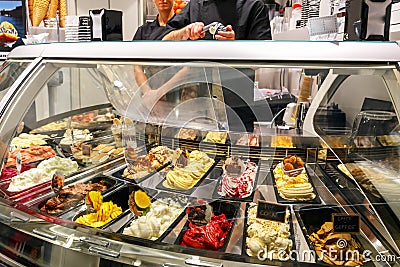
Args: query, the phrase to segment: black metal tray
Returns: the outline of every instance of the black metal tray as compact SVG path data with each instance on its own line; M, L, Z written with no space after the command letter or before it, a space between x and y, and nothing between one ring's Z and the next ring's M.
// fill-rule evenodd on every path
M0 181L0 191L5 193L3 194L7 195L10 199L15 199L24 198L24 197L33 193L45 190L50 190L50 188L51 180L50 180L33 185L30 187L23 189L19 191L8 191L9 186L12 180L12 178L8 178L10 179L5 179ZM36 167L43 161L51 159L52 157L51 158L43 159L43 160L26 163L26 165L31 165ZM82 172L82 168L77 168L79 169L64 176L69 177L70 177ZM9 168L15 168L15 166L9 166L11 167L6 167Z
M203 137L201 138L201 142L204 143L209 144L213 144L213 145L218 147L219 146L224 146L222 147L229 146L231 145L231 140L229 134L230 133L226 133L227 135L226 139L224 143L218 143L207 140L206 141L206 137L209 131L205 131L207 132L203 132Z
M103 122L99 122L85 123L80 125L78 124L73 127L74 129L78 129L82 130L87 129L92 132L97 131L105 131L110 129L112 125L112 120L110 121ZM68 128L65 127L65 128L57 130L37 131L37 129L34 129L30 131L30 133L35 134L39 134L48 135L53 138L56 137L59 139L62 139L65 132Z
M230 133L229 135L231 140L232 146L235 146L239 148L260 148L261 139L261 135L260 134L248 133ZM258 140L258 143L255 145L250 145L249 142L249 137L250 135L254 135L257 136ZM248 143L246 144L242 144L241 142L242 137Z
M161 134L161 138L164 139L173 139L177 141L178 140L184 142L197 142L197 143L202 140L202 133L200 130L194 129L193 130L195 131L196 135L194 139L188 139L180 138L178 135L181 129L185 129L185 127L180 128L176 127L166 127L164 130L164 126Z
M309 181L313 189L314 195L315 193L315 198L310 200L304 200L290 199L286 199L280 196L277 188L273 170L276 166L275 164L272 169L271 167L270 174L277 202L285 204L299 204L303 203L316 204L320 204L321 202L318 192L307 169L307 167L305 164L304 168L308 177L308 181Z
M386 141L385 139L388 138L392 138L392 135L388 134L390 135L377 136L376 139L379 144L383 147L396 147L400 145L400 143L396 140L392 140L392 142L391 144ZM398 135L393 135L396 136ZM386 137L387 136L389 137Z
M257 165L257 170L253 183L253 188L252 192L249 196L242 198L237 198L225 196L220 195L218 192L221 185L222 179L222 174L219 176L217 184L213 192L213 199L235 200L242 201L250 202L253 200L255 191L257 189L258 179L259 179L261 160L251 158L250 161L256 163Z
M313 244L309 237L310 234L314 232L319 230L322 225L326 222L332 221L332 213L346 213L341 207L337 206L329 206L311 205L309 206L305 206L296 211L295 212L297 218L301 229L311 250L316 251ZM358 250L361 256L366 249L371 249L373 252L373 248L368 247L363 247L362 244L366 242L361 242L363 238L361 235L351 234L352 238L357 242L360 248ZM376 266L371 262L364 262L362 266ZM326 264L316 255L316 262L322 264ZM347 245L345 242L338 244L339 245Z
M214 164L210 167L207 171L197 182L193 187L186 190L178 189L174 189L166 187L163 184L164 181L166 181L166 175L167 173L164 174L165 176L161 181L156 187L157 189L166 191L173 192L190 195L191 194L193 193L206 177L207 177L212 173L215 168L215 166L219 163L219 159L215 158Z
M223 213L226 215L227 220L231 222L231 226L225 238L224 245L219 249L216 251L224 252L226 249L229 242L230 236L231 236L234 225L236 218L237 220L236 215L239 209L240 203L227 201L223 200L216 200L212 201L206 201L209 203L213 210L213 215L219 215ZM189 221L186 221L186 222L176 239L175 244L183 246L181 243L183 236L188 229L190 229L189 226Z
M97 182L103 181L107 187L107 189L101 193L104 195L113 190L122 183L116 179L112 177L103 175L98 175L96 176L95 176L90 179L83 182L82 183L86 184L90 182L95 183L99 183ZM60 216L72 210L73 209L83 205L84 201L84 199L78 202L74 205L66 209L61 212L53 213L49 213L45 211L42 211L41 209L51 197L55 196L55 194L52 195L52 196L34 205L34 206L38 211L47 215L56 216ZM70 185L67 185L63 187L67 187Z
M130 179L123 176L123 173L124 171L127 167L124 168L119 170L118 171L111 174L113 176L117 178L131 183L135 183L138 184L149 178L155 174L161 171L167 167L172 163L170 162L167 163L156 169L152 172L140 178L136 179Z
M245 257L247 261L252 263L263 264L283 266L287 264L289 262L294 262L294 260L290 259L286 261L274 260L272 260L268 258L265 260L261 260L257 258L259 257L250 256L247 254L246 249L246 241L248 225L247 223L248 219L248 214L249 208L251 203L246 203L245 218L243 230L242 252L242 256ZM288 205L289 213L289 220L288 218L289 224L290 239L292 242L292 251L295 250L295 236L294 232L293 219L290 211L290 207ZM289 257L293 256L289 254ZM291 253L291 251L288 252Z
M135 191L140 189L146 192L149 196L153 196L157 194L157 191L153 189L143 188L136 185L124 185L115 190L108 194L103 197L103 202L111 201L118 206L122 208L122 213L117 217L112 220L99 228L104 229L108 228L112 224L126 215L124 214L130 213L129 207L129 203L128 203L131 192ZM74 215L72 219L74 221L79 217L86 214L86 210L83 210Z
M160 192L160 193L152 197L152 202L153 202L159 199L166 198L173 198L179 202L182 206L183 210L182 211L169 226L167 230L162 233L155 241L162 241L176 226L183 218L185 215L185 209L188 204L192 198L191 198L187 196L180 195L167 192ZM117 232L125 236L148 241L148 239L141 238L123 234L123 232L125 228L130 226L133 221L139 218L139 217L135 215L125 223Z
M115 148L115 143L114 139L112 135L107 135L109 136L94 137L94 139L90 140L83 141L82 144L89 145L91 145L93 149L94 148L99 145L101 144L105 144L108 146L114 146ZM65 157L74 157L74 155L71 150L71 145L63 145L59 144L60 140L59 139L57 144L57 141L53 141L53 146L55 143L55 149L60 156ZM91 164L86 164L81 161L83 160L77 160L80 164L85 165L89 165Z

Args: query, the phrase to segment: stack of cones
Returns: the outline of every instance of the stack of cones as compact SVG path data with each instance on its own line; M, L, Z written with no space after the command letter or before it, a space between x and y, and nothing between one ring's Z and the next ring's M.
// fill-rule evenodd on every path
M36 27L40 25L41 22L45 19L56 18L57 10L59 11L59 22L61 28L65 27L65 18L67 15L67 0L28 0L29 16L32 26Z
M304 75L303 80L298 99L298 103L303 102L309 102L309 97L310 97L314 80L314 77Z
M29 18L33 26L33 12L34 0L28 0L28 6Z
M59 0L50 0L50 3L47 15L48 18L56 18L56 16L59 4Z
M60 27L64 28L66 23L67 9L67 0L59 0L59 11L60 23Z
M45 17L47 13L48 8L50 1L51 0L35 0L34 3L33 7L32 22L32 26L38 26Z
M297 102L296 109L294 114L293 119L296 119L297 117L298 110L300 103L305 102L309 102L309 100L311 93L314 80L314 77L304 75L303 77L303 81L301 86L300 91Z

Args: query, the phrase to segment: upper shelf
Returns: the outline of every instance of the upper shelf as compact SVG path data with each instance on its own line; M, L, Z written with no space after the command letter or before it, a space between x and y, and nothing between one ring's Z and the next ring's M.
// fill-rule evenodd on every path
M10 53L9 58L32 58L41 57L45 58L102 59L170 60L227 61L245 60L250 61L289 61L310 62L333 62L337 63L368 62L400 62L400 48L397 42L365 42L358 41L338 42L316 41L259 41L161 41L127 41L71 43L58 43L23 46L16 48Z

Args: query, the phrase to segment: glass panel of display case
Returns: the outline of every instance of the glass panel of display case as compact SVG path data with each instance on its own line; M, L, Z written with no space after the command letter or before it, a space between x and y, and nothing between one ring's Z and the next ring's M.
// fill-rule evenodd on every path
M180 266L192 255L203 257L221 267L224 260L238 265L254 264L294 266L310 263L337 265L369 265L363 252L370 251L376 255L383 250L396 254L399 229L396 192L387 190L388 185L396 188L398 175L398 144L394 136L399 135L399 125L391 92L398 89L393 66L380 67L340 66L336 67L323 63L303 66L299 63L259 64L247 61L226 63L198 62L98 60L87 62L73 59L43 62L33 81L20 90L35 96L28 100L14 99L25 111L23 115L12 117L12 112L5 117L6 124L15 121L12 136L6 143L8 154L4 157L0 189L4 196L36 218L45 220L35 232L52 234L62 246L91 252L99 251L124 263L131 263L148 253L159 256L165 265ZM353 216L359 224L352 233L334 232L333 214ZM363 254L359 258L335 260L321 257L321 250L340 248L341 253ZM361 146L367 136L376 146ZM164 249L181 256L173 260Z
M314 120L315 128L325 142L321 146L332 148L320 154L320 158L326 159L325 171L336 178L336 183L349 189L353 204L357 203L356 191L366 195L358 200L359 206L354 206L361 214L370 214L371 219L376 214L381 218L398 246L399 220L400 212L398 202L400 198L399 189L399 149L400 127L391 92L398 91L400 86L396 81L393 70L389 69L378 70L370 69L356 70L350 72L342 69L332 71L338 74L318 108ZM329 155L339 155L340 160ZM369 205L370 212L363 210ZM372 225L381 223L371 221Z
M8 91L8 90L16 80L19 76L26 68L30 63L29 61L23 62L11 61L7 61L2 64L0 70L2 74L0 82L0 99L2 99Z

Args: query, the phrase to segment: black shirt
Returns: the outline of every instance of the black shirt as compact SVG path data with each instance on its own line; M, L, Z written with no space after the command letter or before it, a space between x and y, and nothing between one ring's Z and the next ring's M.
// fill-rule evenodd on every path
M167 68L162 66L143 66L143 70L148 78L148 82L149 86L153 89L157 89L167 81L173 77L180 68L175 67L171 67ZM132 40L161 40L164 35L166 31L166 26L160 26L158 19L158 14L156 18L153 22L147 22L138 28Z
M161 40L164 35L166 34L167 28L164 26L160 26L159 22L158 21L158 14L155 20L151 22L147 22L138 28L133 38L133 40Z
M202 22L207 25L213 22L219 22L226 26L231 24L235 33L235 39L240 40L271 40L271 35L270 26L267 12L263 2L260 0L191 0L182 11L167 23L167 31L163 34L165 35L173 30L182 28L194 22ZM212 39L212 35L208 32L204 39Z

